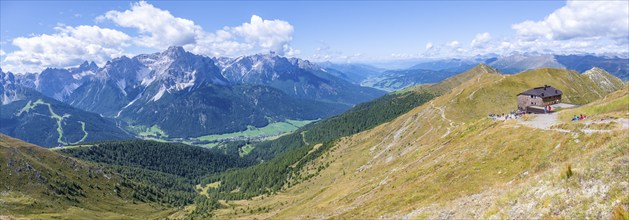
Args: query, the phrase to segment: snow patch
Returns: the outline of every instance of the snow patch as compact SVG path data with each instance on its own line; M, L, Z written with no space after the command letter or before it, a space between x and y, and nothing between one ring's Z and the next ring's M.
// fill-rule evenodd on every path
M80 80L84 77L87 76L94 75L96 74L92 71L84 71L84 72L73 74L72 77L76 80Z
M166 91L166 87L162 85L160 88L160 89L157 93L151 100L152 101L158 101L163 96Z
M152 71L150 68L143 67L145 68L140 69L137 74L136 77L137 81L140 81L142 86L147 86L152 83L155 79L155 76L152 76L150 75Z

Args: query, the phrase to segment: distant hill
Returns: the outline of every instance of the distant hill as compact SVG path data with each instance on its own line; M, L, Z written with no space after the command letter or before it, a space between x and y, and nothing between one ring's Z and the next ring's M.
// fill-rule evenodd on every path
M527 70L545 67L556 68L565 68L579 72L583 72L596 67L603 69L615 76L625 81L629 80L629 59L625 58L588 55L527 55L517 54L503 57L498 57L493 61L486 64L488 64L502 71L502 72L511 74Z
M50 147L60 145L72 144L106 140L112 140L131 139L133 136L120 128L114 120L104 118L97 114L84 111L43 95L36 91L31 89L16 85L14 81L7 80L3 82L0 92L4 94L3 99L3 103L0 107L0 132L38 145ZM12 73L3 73L6 79L13 79Z
M478 64L478 61L473 60L455 59L447 59L443 60L439 60L420 63L407 69L414 69L429 70L438 71L443 70L447 70L451 72L462 72L467 70L473 67Z
M629 81L629 59L625 58L611 57L601 57L590 55L556 55L555 57L557 61L567 68L581 72L588 70L594 67L600 68L625 81Z
M386 70L369 65L365 64L348 64L350 63L343 64L327 62L323 62L318 64L323 67L327 72L333 75L346 80L355 84L361 84L361 82L370 77L377 76Z
M404 70L388 70L377 76L366 79L360 84L390 92L394 91L418 84L430 84L439 82L458 73L450 70L438 70L416 69L408 69Z
M629 59L625 58L596 56L590 55L543 55L521 54L513 54L505 56L498 56L491 58L485 59L481 57L477 57L466 59L446 59L423 62L417 64L407 69L393 70L387 70L378 75L374 75L362 81L362 85L380 89L387 91L394 91L418 84L429 84L436 83L462 72L480 63L484 63L493 67L503 73L509 74L513 74L528 70L543 68L564 68L582 73L593 68L600 68L617 77L625 81L629 80Z
M565 66L559 63L556 59L554 55L535 55L517 54L512 55L497 57L497 59L487 64L501 71L501 72L509 74L513 74L528 70L540 68L565 68Z
M454 86L478 74L487 73L487 72L498 73L498 70L483 64L479 65L477 64L465 69L460 69L463 68L468 67L469 64L464 61L456 60L449 60L442 63L437 61L415 66L406 70L395 70L385 71L382 75L365 80L363 84L386 90L394 91L410 87L418 87L415 85L430 84L436 84L432 87L440 87L436 90L443 91L442 89L450 89ZM434 70L428 69L414 69L417 68L427 68L430 67L436 68ZM449 69L436 69L441 67Z

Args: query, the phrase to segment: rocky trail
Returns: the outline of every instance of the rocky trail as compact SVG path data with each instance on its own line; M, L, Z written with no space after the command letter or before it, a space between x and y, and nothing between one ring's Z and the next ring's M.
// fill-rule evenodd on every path
M528 120L518 119L518 124L524 125L530 127L546 130L553 130L563 132L570 132L572 131L558 128L553 128L553 126L563 124L558 118L558 114L553 113L551 114L538 114ZM580 130L585 133L605 132L609 132L614 131L609 129L590 129L586 127L593 124L597 124L618 123L621 130L625 130L629 129L629 119L623 119L600 119L594 120L586 119L582 124L585 126ZM576 122L570 122L573 123L578 123Z

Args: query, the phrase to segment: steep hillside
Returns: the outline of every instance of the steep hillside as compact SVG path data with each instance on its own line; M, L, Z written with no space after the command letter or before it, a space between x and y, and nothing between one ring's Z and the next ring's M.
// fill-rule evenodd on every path
M44 218L89 219L98 218L119 219L152 218L165 217L171 210L156 203L144 203L133 198L135 187L118 175L104 170L100 167L90 165L78 160L57 154L44 148L29 144L0 134L0 205L0 216L24 217L37 219Z
M202 185L211 186L205 191L213 200L224 199L235 199L250 198L261 194L274 193L286 187L313 178L314 174L302 174L298 172L305 164L315 159L330 148L334 140L344 136L352 135L369 129L393 119L430 100L437 94L445 92L458 85L458 80L486 74L492 74L496 71L484 65L480 65L458 76L448 80L443 85L439 84L428 86L415 90L405 90L389 94L372 101L358 105L343 114L311 124L293 133L281 137L277 139L254 144L253 149L246 157L252 158L266 162L248 168L232 170L224 173L208 177L202 181ZM316 170L320 170L324 165L320 164ZM292 179L285 179L288 175Z
M83 111L51 98L42 95L38 92L21 86L7 87L6 92L11 94L10 102L0 106L0 132L13 137L19 138L31 143L49 147L61 145L107 140L113 140L130 139L134 137L117 126L113 120L104 118L97 114Z
M247 130L248 126L263 127L274 121L284 121L288 119L301 120L314 120L329 117L340 113L347 109L347 106L310 100L298 99L287 95L277 89L266 86L248 85L221 86L217 85L205 85L205 86L187 91L182 91L170 93L164 93L159 100L149 100L142 98L138 100L139 104L132 104L121 111L120 117L127 121L132 125L147 127L158 126L169 137L196 137L211 134L221 134Z
M441 96L391 121L364 132L341 139L314 155L315 159L296 164L300 171L289 179L284 192L269 196L258 197L252 200L228 202L231 207L214 212L221 217L230 218L359 218L529 218L552 217L577 218L608 218L615 213L623 213L629 206L627 161L629 157L625 138L627 129L621 126L602 132L565 131L558 129L544 130L527 126L520 121L491 121L486 114L508 112L516 107L515 95L528 88L546 84L551 85L564 91L564 101L583 104L603 98L608 94L587 76L561 69L538 69L514 75L479 74ZM621 115L625 119L629 112L627 108L614 109ZM299 176L311 177L301 181ZM622 99L628 98L625 92Z
M176 143L162 143L154 141L137 140L127 141L108 142L100 143L89 146L83 146L64 148L57 151L79 159L116 166L121 166L151 170L174 175L190 179L196 179L206 175L223 171L231 168L248 166L253 164L251 161L235 156L224 155L205 148L196 147L188 145Z
M622 80L612 75L606 71L597 67L595 67L591 69L584 72L582 74L588 76L591 80L598 84L604 91L609 92L615 91L622 88L625 85Z

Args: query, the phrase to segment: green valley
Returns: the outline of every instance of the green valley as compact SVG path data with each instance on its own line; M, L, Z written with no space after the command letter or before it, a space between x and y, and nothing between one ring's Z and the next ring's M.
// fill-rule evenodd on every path
M287 120L283 122L274 122L270 123L266 126L259 128L254 127L250 126L244 131L224 134L216 135L208 135L195 138L196 140L203 141L218 141L226 139L255 139L262 140L276 137L283 134L292 132L316 120Z

